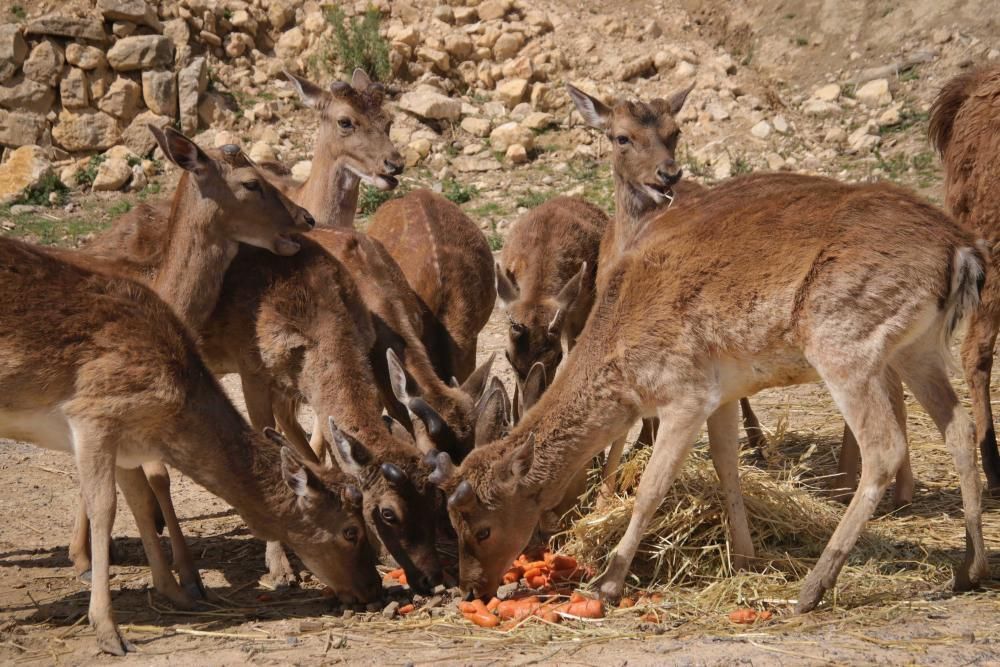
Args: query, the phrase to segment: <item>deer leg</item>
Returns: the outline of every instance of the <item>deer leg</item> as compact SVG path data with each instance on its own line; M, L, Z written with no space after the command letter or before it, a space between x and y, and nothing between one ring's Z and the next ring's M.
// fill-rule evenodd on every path
M681 405L675 404L660 409L661 423L652 454L640 481L631 518L625 533L616 547L606 570L597 583L601 598L607 600L617 600L624 590L624 581L644 533L658 506L679 472L681 466L692 447L698 432L708 416L703 406Z
M156 529L157 499L141 468L129 469L118 468L116 472L116 478L128 505L134 516L150 569L154 588L180 609L188 610L196 608L195 600L179 586L172 573L170 566L164 553Z
M861 372L857 369L836 369L839 373L825 373L822 367L814 364L827 384L843 415L857 437L863 460L860 485L818 561L804 581L796 608L797 613L809 612L817 606L828 589L834 586L840 571L857 539L904 459L906 452L906 438L893 414L891 394L898 379L891 369L876 369L869 373Z
M893 492L893 505L896 509L912 503L914 492L914 480L910 458L908 445L904 452L903 460L895 474L895 486ZM907 437L907 419L904 395L902 382L896 373L895 381L890 387L890 398L894 417L900 430L905 438Z
M277 590L290 587L296 580L297 576L289 561L281 543L269 540L266 544L265 561L269 573L262 578L262 583L269 588Z
M170 539L174 567L179 573L181 584L192 599L205 599L206 591L182 531L170 494L170 478L166 467L161 461L143 463L142 469L149 486L154 495Z
M954 590L969 590L988 574L987 554L982 529L982 513L980 480L976 464L975 435L976 430L955 394L939 354L933 357L934 362L928 364L926 355L916 363L910 363L899 371L917 401L925 408L944 437L947 446L951 452L959 475L966 529L966 553L964 562L955 575Z
M272 410L278 428L298 452L308 460L322 450L323 435L321 425L319 429L315 427L321 423L318 418L314 420L314 432L311 438L316 439L318 429L319 450L313 450L312 441L306 433L298 420L297 407L296 402L283 396L275 396L272 405Z
M89 584L92 576L90 550L90 523L87 516L87 509L81 492L78 504L78 508L73 527L69 547L69 556L74 568L74 573L81 582Z
M92 583L88 617L91 625L95 631L99 649L120 657L133 648L122 636L113 618L110 589L110 560L109 553L111 534L116 512L115 465L116 451L115 446L101 429L89 424L74 424L74 446L81 483L81 488L91 528Z
M719 479L725 501L732 554L732 564L735 569L745 569L755 554L739 478L739 407L736 401L721 405L707 420L710 454Z
M613 441L607 453L602 472L602 477L601 484L597 501L599 508L614 498L617 491L617 475L623 453L625 441L625 435Z
M856 490L861 461L859 447L853 432L845 421L843 432L841 448L838 463L838 473L833 477L830 490L832 498L841 502L848 503Z
M767 444L767 440L764 434L759 421L750 404L748 398L745 397L740 399L739 403L743 418L743 425L747 438L748 446L759 452L763 450Z
M982 459L982 464L987 480L987 488L992 496L1000 498L1000 458L992 412L990 396L990 385L993 357L998 331L997 317L987 305L983 304L972 314L961 352L964 372L968 383L971 397L976 430L976 436ZM992 276L987 279L987 284L994 280Z
M636 443L636 445L641 447L650 446L654 443L656 432L658 425L658 420L654 417L652 418L646 418L642 419L642 427Z

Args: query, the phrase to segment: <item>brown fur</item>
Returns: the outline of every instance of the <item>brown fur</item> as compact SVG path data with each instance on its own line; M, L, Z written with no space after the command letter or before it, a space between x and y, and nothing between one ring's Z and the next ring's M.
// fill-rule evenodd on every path
M400 267L413 289L436 320L441 343L427 347L440 377L446 380L453 376L463 383L475 369L478 335L489 319L496 297L492 254L485 236L458 206L436 193L422 189L386 203L377 210L367 230L369 235L380 241Z
M133 467L145 461L166 461L234 506L257 536L289 543L320 579L352 599L370 599L380 588L373 555L364 536L364 525L356 511L344 512L343 487L328 479L328 467L304 464L286 449L279 459L279 449L249 428L204 366L184 325L151 290L130 280L81 267L19 242L0 238L0 433L5 437L28 440L53 449L75 452L84 496L92 522L93 574L90 615L101 649L121 655L128 647L112 618L108 572L108 550L115 509L115 463ZM153 499L136 492L133 470L120 467L118 478L137 519L149 515ZM170 566L152 560L160 550L150 548L156 532L149 525L141 532L154 573ZM297 495L281 477L303 479ZM352 529L350 542L343 536Z
M940 153L945 167L945 198L947 207L959 222L985 239L989 249L991 262L996 265L1000 245L1000 178L996 169L1000 158L1000 67L992 66L974 70L953 79L945 85L932 107L929 128L931 141ZM993 495L1000 496L1000 461L990 399L990 381L997 333L1000 328L1000 288L995 272L990 272L985 283L981 307L971 319L962 351L963 366L970 388L980 450L989 488Z
M563 372L509 436L496 444L476 449L453 475L435 475L450 492L449 511L460 538L461 585L480 594L492 594L507 564L526 543L542 512L560 501L576 470L639 417L659 414L661 424L653 454L640 483L633 517L599 586L604 597L617 598L647 522L676 475L702 424L708 421L710 446L726 499L733 551L738 560L754 556L738 479L737 399L766 387L788 385L822 377L858 437L865 461L860 488L820 560L805 580L797 609L812 610L835 580L854 543L906 453L906 440L894 408L902 379L934 418L955 458L959 470L969 548L955 580L957 589L972 585L987 572L972 427L951 387L946 374L947 339L960 316L974 308L983 260L971 236L961 231L947 216L903 190L887 185L848 186L821 177L761 175L733 179L691 202L663 212L616 265Z

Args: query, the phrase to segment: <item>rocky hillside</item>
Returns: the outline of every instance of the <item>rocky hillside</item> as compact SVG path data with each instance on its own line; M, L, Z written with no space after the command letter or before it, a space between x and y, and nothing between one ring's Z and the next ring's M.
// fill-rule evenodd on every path
M393 139L407 160L408 174L401 189L430 184L464 205L500 245L504 228L522 211L557 193L579 194L610 206L610 181L602 161L606 140L582 125L562 87L566 81L602 98L661 96L695 83L682 113L682 161L688 176L710 181L753 170L791 170L835 175L846 179L889 178L936 196L939 167L924 138L928 106L942 82L963 68L1000 59L997 25L985 2L788 0L784 2L634 1L619 3L505 0L401 0L324 5L286 0L83 0L0 3L0 198L4 230L47 241L78 240L91 227L63 223L85 213L101 224L136 198L154 195L166 178L145 125L174 125L207 145L240 142L254 158L284 160L299 178L307 174L317 118L301 106L281 71L288 70L322 82L345 77L360 58L401 94L393 101ZM362 213L369 213L383 198L373 191L362 197ZM104 206L99 191L136 192ZM345 50L344 34L359 48Z

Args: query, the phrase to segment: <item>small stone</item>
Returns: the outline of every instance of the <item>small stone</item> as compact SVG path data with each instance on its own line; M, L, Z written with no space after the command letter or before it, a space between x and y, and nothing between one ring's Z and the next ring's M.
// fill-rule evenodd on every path
M177 78L173 71L158 69L150 69L142 72L142 84L143 98L147 107L156 114L177 118Z
M512 9L512 2L509 0L485 0L478 5L478 12L479 18L483 21L489 21L503 18Z
M54 142L70 152L89 150L104 150L116 144L122 135L118 120L112 116L101 111L87 111L76 113L65 109L58 115L58 121L52 128L52 137Z
M524 101L529 91L529 82L524 79L515 78L506 80L499 84L496 89L497 94L499 98L509 109Z
M34 145L26 145L12 151L6 162L0 164L0 204L8 204L18 198L26 189L36 186L45 178L52 174L52 164L46 157L42 148Z
M772 128L770 124L765 120L761 120L751 128L751 135L760 139L765 139L770 135Z
M425 119L456 121L461 115L461 102L450 98L426 87L421 87L415 90L403 94L399 102L400 108Z
M502 165L494 158L490 156L466 156L462 155L455 158L452 162L452 166L456 171L465 173L494 171L502 168Z
M815 99L810 99L803 104L801 109L804 114L819 118L828 117L840 111L840 107L836 103Z
M432 17L447 24L453 24L455 21L454 13L451 7L447 5L437 5L432 12Z
M513 164L523 164L528 162L528 153L526 148L520 144L512 144L507 149L505 155L506 159Z
M250 36L256 35L258 30L258 23L247 10L241 9L235 10L229 20L233 27L241 32ZM321 18L326 18L320 13Z
M506 600L516 593L519 587L518 581L513 583L504 584L498 587L496 597L501 600Z
M295 27L282 34L274 48L275 53L279 58L288 60L296 57L305 48L306 42L305 36L299 28Z
M58 82L61 75L64 62L64 56L62 51L53 40L45 39L32 49L22 68L25 77L49 86L55 86Z
M214 147L219 148L226 145L239 145L240 143L238 137L233 133L227 130L220 130L215 133L213 143Z
M836 145L842 144L847 138L847 134L845 130L838 126L828 129L824 136L824 143Z
M82 45L77 43L71 43L66 46L65 57L67 62L83 70L91 70L106 66L107 62L103 51L95 47Z
M132 170L125 160L118 158L110 158L101 163L93 182L92 189L95 191L116 191L121 189L132 175Z
M722 154L715 162L713 165L713 175L715 179L720 180L729 178L732 174L732 165L728 154Z
M136 30L138 26L134 23L129 21L115 21L112 25L112 32L114 36L120 39L131 36Z
M21 33L20 27L14 24L0 25L0 83L6 82L14 76L25 60L28 53L27 45Z
M224 50L230 58L236 58L241 56L250 51L254 48L254 40L250 35L240 32L235 32L226 35L223 41Z
M620 66L615 72L614 77L616 80L625 82L638 77L645 77L652 74L656 71L655 62L653 57L647 55L632 60Z
M880 137L870 134L868 125L862 125L849 135L847 139L848 150L853 153L861 153L868 152L880 142Z
M952 40L952 34L947 28L937 28L931 34L931 39L934 44L942 45Z
M787 134L790 130L789 124L783 115L776 115L772 120L772 125L775 131L781 134Z
M265 142L261 141L253 143L248 154L251 159L257 162L270 162L277 161L277 157L272 146Z
M502 62L515 56L520 51L524 44L524 38L522 33L503 33L493 46L493 51L494 59L498 62Z
M103 111L116 117L128 121L136 113L141 91L140 85L133 80L122 77L118 77L111 85L108 91L98 102L98 108Z
M175 52L189 45L191 32L187 22L183 19L178 18L163 22L163 35L169 39L174 44Z
M121 39L115 43L107 53L107 59L110 65L117 71L132 71L140 69L159 67L168 67L173 64L174 48L173 42L169 38L158 35L140 35Z
M479 20L479 15L477 9L474 7L453 7L453 14L456 25L466 25L472 23L474 23Z
M889 87L889 83L887 79L877 79L866 83L855 92L855 99L864 104L870 107L884 106L892 102L892 96Z
M890 126L898 124L901 120L901 115L899 107L894 106L884 111L878 118L878 122L880 126Z
M207 30L203 30L199 32L198 38L203 42L209 46L216 48L220 47L222 44L222 39L219 35Z
M477 137L485 137L489 135L492 125L491 121L487 119L470 116L463 119L461 123L461 128L470 134Z
M728 111L721 103L715 102L707 104L706 108L712 120L718 122L727 120L731 117Z
M492 131L490 135L490 140L492 148L499 151L506 151L512 144L521 144L526 150L533 147L534 137L533 133L516 122L509 122L499 126Z
M769 153L766 157L767 164L770 171L780 171L785 165L785 160L778 153Z
M444 40L444 50L451 56L460 61L466 59L474 51L474 46L471 39L466 35L462 33L453 33L446 36Z
M695 75L697 71L697 67L693 64L683 59L682 61L678 62L674 70L674 75L679 78L686 79Z
M442 73L448 72L451 67L449 55L443 51L424 46L417 48L417 54L420 60L431 63L432 66Z
M551 114L544 112L531 112L521 122L523 126L529 129L537 131L545 130L554 123L554 119Z
M439 596L444 594L447 589L443 584L438 584L431 591L433 595Z
M60 96L63 107L67 109L76 110L88 107L90 103L90 96L89 83L86 75L83 70L72 66L60 82Z
M292 178L300 182L303 182L307 180L311 172L312 163L310 159L297 162L292 168L291 173Z
M811 97L814 99L821 100L827 102L835 102L840 96L841 92L841 88L837 83L832 83L816 89Z

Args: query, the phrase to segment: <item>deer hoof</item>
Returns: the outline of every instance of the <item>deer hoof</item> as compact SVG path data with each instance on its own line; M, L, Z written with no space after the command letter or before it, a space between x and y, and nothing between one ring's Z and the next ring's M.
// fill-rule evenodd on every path
M96 630L98 648L103 652L116 656L125 656L127 652L134 651L135 647L130 642L124 638L116 626L112 624L111 628L99 629Z

